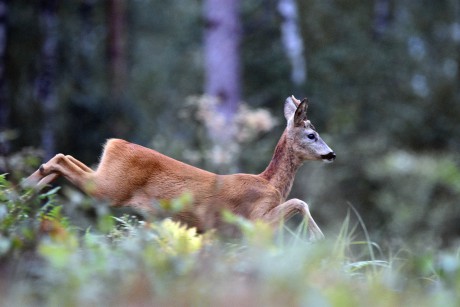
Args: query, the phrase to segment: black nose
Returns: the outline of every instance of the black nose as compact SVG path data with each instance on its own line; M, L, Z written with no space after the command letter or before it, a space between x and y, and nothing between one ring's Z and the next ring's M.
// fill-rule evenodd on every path
M336 158L336 154L333 152L329 152L329 153L325 155L321 155L321 157L322 159L331 161L335 159Z

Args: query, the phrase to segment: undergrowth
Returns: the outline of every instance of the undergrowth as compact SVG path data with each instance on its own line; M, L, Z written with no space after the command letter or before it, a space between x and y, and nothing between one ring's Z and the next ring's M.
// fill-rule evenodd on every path
M58 188L42 193L12 185L3 174L0 178L0 294L1 306L251 306L458 306L460 289L460 263L459 250L405 249L383 252L377 243L371 241L364 223L352 208L337 234L331 234L324 240L312 243L307 240L307 226L303 223L296 228L284 226L274 233L265 223L248 221L225 212L224 219L240 229L241 235L236 238L225 238L212 231L202 234L170 220L143 220L131 214L116 216L105 210L97 210L96 218L83 227L65 214L66 203L58 195ZM356 216L359 222L353 225L349 216ZM88 201L96 208L105 206ZM174 207L180 206L177 199Z

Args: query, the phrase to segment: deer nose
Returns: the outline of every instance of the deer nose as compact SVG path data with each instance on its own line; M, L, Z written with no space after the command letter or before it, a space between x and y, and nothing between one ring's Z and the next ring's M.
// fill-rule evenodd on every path
M332 161L336 159L336 155L335 153L331 151L330 153L329 151L329 153L325 155L321 155L321 158L325 161L333 162Z

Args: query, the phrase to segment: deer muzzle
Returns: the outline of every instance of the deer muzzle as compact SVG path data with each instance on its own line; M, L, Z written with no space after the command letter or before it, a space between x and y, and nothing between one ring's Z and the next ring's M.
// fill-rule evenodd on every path
M335 160L336 156L336 154L332 151L327 154L323 155L321 155L322 160L326 162L331 162Z

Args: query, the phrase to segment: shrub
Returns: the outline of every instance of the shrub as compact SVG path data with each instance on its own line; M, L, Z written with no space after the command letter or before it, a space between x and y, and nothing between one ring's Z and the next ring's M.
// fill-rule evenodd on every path
M115 216L103 213L85 230L63 214L62 200L57 196L57 188L42 194L15 186L0 176L0 273L0 294L4 305L53 305L76 306L111 305L115 306L158 305L262 305L266 306L295 305L367 306L373 304L384 306L400 306L429 305L456 306L460 301L457 291L460 285L460 259L458 250L434 250L427 246L418 251L404 250L390 251L387 256L368 236L363 222L352 226L348 215L336 237L313 243L306 240L304 223L297 228L284 227L274 233L261 222L254 223L226 213L224 218L241 230L241 238L223 238L213 232L202 234L170 220L143 221L132 215ZM358 242L355 238L360 232L364 232L366 240ZM103 205L90 201L94 207Z

